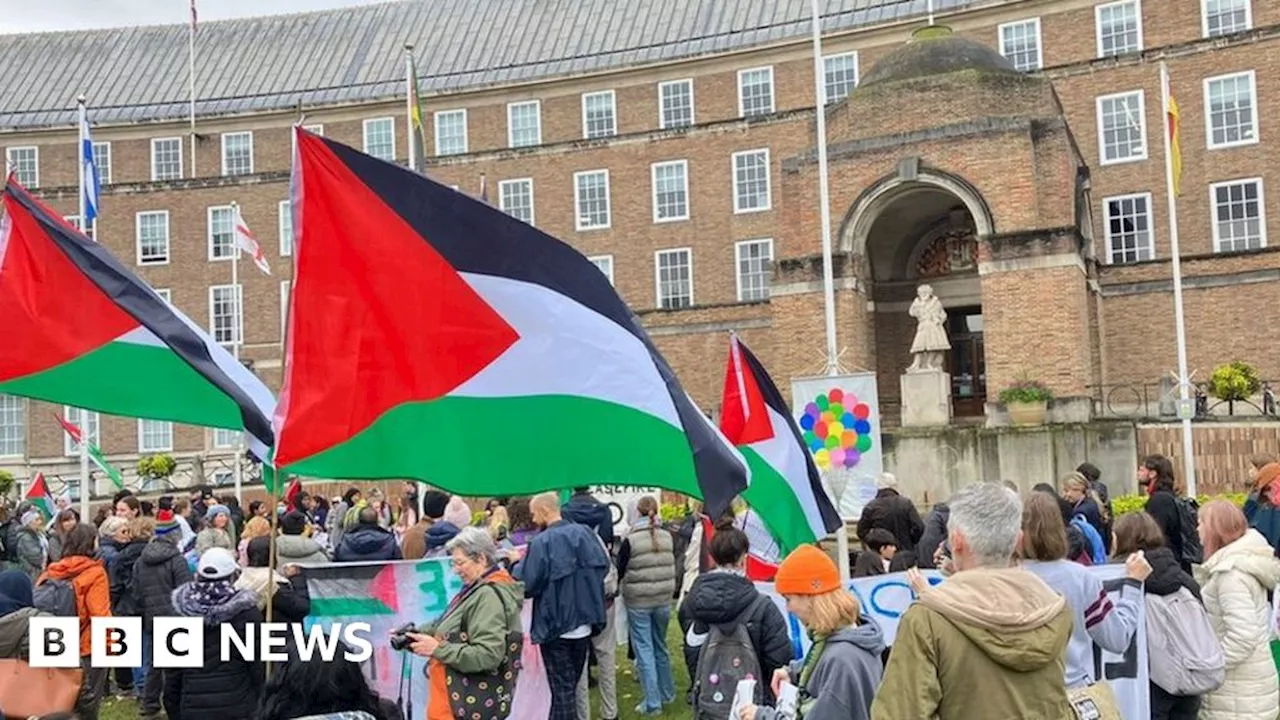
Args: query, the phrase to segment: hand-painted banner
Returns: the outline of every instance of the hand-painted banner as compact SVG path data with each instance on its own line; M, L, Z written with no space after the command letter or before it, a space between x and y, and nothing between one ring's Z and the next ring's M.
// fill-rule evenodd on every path
M1115 692L1124 720L1145 720L1150 718L1145 603L1139 603L1138 629L1125 653L1117 654L1105 650L1094 644L1094 677L1105 678ZM900 619L915 598L903 572L850 580L850 589L858 599L863 615L874 619L882 629L887 644L892 646ZM792 642L798 657L809 650L809 640L796 619L787 612L784 599L775 592L772 583L757 583L757 589L771 597L788 619ZM1125 573L1124 565L1100 565L1089 569L1102 580L1113 603L1117 602ZM931 570L922 573L934 586L944 581L940 573Z
M839 376L793 379L792 384L792 412L841 516L850 519L858 518L864 506L875 496L877 480L883 470L878 393L875 372Z
M384 563L339 563L304 566L312 605L307 625L318 624L322 626L357 621L371 624L374 654L364 665L365 672L376 692L392 701L402 697L407 720L415 720L425 715L427 692L424 658L408 652L397 652L389 646L389 632L408 623L420 625L441 615L463 584L451 567L448 558ZM510 720L546 720L550 707L550 693L538 646L531 642L528 635L531 618L531 602L526 600L522 614L526 634L522 663Z

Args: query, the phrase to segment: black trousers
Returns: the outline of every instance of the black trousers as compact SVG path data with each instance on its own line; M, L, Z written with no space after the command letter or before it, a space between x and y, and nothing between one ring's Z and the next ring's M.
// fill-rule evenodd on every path
M1201 696L1178 696L1169 694L1154 683L1150 683L1150 691L1149 695L1152 720L1196 720L1201 703Z
M578 683L584 668L591 641L590 637L569 640L558 638L540 645L543 662L545 666L551 695L551 707L548 720L577 720L576 694Z

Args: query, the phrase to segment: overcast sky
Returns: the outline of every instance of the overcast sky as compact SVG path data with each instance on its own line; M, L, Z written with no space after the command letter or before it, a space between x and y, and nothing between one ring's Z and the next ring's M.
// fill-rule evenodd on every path
M188 23L190 16L190 0L0 0L0 33L12 33L182 23ZM388 0L196 0L199 21L308 11L371 4Z

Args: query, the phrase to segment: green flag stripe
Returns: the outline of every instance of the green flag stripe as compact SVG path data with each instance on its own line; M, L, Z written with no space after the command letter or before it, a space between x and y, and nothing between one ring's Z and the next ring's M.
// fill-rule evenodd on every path
M354 617L364 615L391 615L395 613L378 599L363 597L330 597L326 598L312 598L310 616L323 617Z
M818 541L807 521L804 510L789 483L753 449L743 446L738 448L747 461L752 474L751 483L742 496L766 521L780 545L784 554L803 544Z

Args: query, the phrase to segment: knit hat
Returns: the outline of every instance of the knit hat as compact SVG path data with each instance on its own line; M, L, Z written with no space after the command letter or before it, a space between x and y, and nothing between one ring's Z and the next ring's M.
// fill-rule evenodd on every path
M445 522L451 523L457 527L462 528L471 525L472 519L472 512L469 505L459 496L454 496L449 502L445 510L443 518Z
M835 562L824 552L812 545L802 545L787 556L781 564L775 578L775 588L778 593L784 595L821 595L841 588L840 574Z
M230 511L227 506L220 504L214 504L216 505L209 506L205 515L205 520L211 522L219 514L227 515L230 519Z
M449 503L450 498L448 494L436 490L426 491L423 497L423 513L425 518L432 519L438 519L442 518Z
M890 473L882 473L878 479L877 484L877 489L885 489L896 488L898 484L896 476Z
M214 547L208 549L200 556L198 565L197 574L198 579L208 581L229 579L239 569L237 561L230 551L223 548Z
M180 527L175 518L172 510L162 509L157 512L155 534L158 538L173 532L178 531Z
M34 509L30 509L21 516L20 522L23 527L29 526L33 522L38 519L42 519L43 515L39 511Z

